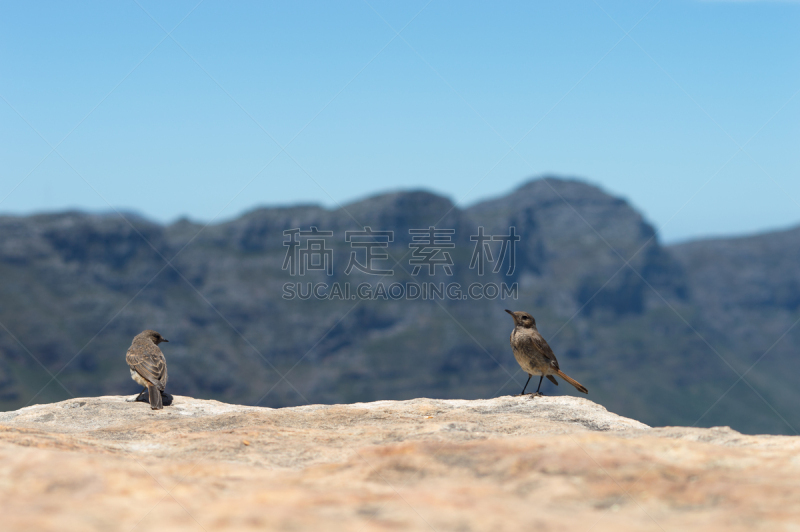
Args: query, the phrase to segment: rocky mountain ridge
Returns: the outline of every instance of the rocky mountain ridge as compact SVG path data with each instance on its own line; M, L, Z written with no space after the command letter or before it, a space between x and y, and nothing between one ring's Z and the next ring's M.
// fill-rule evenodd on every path
M577 180L536 179L509 195L462 209L441 196L419 191L388 193L330 210L314 206L257 209L229 222L206 226L183 220L165 227L137 217L72 213L0 218L0 404L5 410L69 397L136 392L122 359L132 337L146 327L158 330L171 341L164 350L169 362L172 392L261 406L348 402L428 396L443 398L485 398L519 392L524 380L507 346L511 323L503 308L528 309L555 351L564 370L589 387L591 399L650 424L729 425L746 432L794 433L800 417L790 406L800 398L790 377L797 372L796 342L800 280L793 265L800 254L800 230L735 239L662 246L650 225L627 202ZM377 283L514 284L518 286L518 300L481 299L283 299L285 283ZM332 231L325 241L332 254L332 274L314 270L298 277L285 270L287 229ZM345 271L351 252L364 253L346 241L346 232L364 229L394 231L385 249L391 259L377 262L395 273L384 277ZM413 229L452 228L452 277L439 268L413 275ZM489 241L494 260L482 277L471 267L479 226L489 235L508 235L512 225L519 236L514 269L494 270L501 242ZM571 393L548 384L547 394Z

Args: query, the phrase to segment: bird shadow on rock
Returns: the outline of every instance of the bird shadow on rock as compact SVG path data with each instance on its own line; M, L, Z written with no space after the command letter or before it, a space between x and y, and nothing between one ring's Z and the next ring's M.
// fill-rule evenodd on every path
M163 406L171 406L173 401L173 396L166 392L160 391ZM148 389L147 391L146 387L132 402L140 402L149 403Z

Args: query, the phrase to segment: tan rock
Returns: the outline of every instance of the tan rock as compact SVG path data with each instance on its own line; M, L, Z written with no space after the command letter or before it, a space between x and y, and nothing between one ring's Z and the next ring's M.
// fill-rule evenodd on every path
M0 525L3 530L160 530L437 530L677 530L788 530L800 523L800 437L745 436L728 429L653 428L613 414L584 398L562 397L506 397L476 401L418 399L408 401L269 409L176 397L174 406L153 412L145 403L126 403L122 397L85 398L0 413Z

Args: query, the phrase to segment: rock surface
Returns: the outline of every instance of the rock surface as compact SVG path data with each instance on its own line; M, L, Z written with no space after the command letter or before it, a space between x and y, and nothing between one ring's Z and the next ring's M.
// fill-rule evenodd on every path
M160 530L357 530L478 530L788 530L800 523L800 437L745 436L729 429L655 428L611 413L589 400L571 397L504 397L477 401L423 399L342 405L316 405L279 409L248 407L176 396L174 406L153 412L144 403L127 403L122 396L76 399L0 413L0 506L4 530Z

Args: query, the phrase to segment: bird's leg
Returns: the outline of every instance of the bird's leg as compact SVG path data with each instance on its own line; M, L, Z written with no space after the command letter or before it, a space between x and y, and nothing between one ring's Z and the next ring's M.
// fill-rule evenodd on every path
M136 401L140 402L149 403L149 395L148 390L145 386L142 391L138 396L137 395Z
M147 390L145 386L142 391L135 398L131 399L126 399L126 402L148 402L147 395L146 396Z
M518 394L521 396L525 394L525 389L526 389L529 382L532 376L533 375L529 374L529 377L527 381L526 382L525 386L524 386L522 391L521 394Z
M541 384L543 380L544 375L543 374L540 378L539 386L537 388L537 392L536 390L535 395L542 395L539 390L540 390Z

